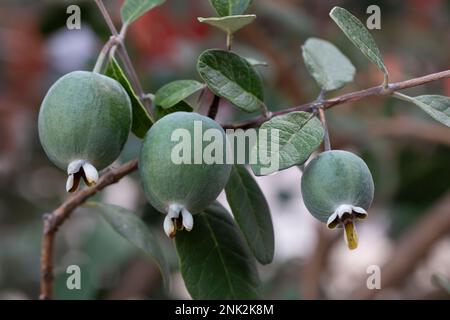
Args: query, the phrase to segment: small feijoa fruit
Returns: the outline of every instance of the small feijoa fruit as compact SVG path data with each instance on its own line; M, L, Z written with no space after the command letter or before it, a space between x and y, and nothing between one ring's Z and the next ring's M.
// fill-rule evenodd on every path
M142 146L139 163L140 176L144 191L150 203L159 211L166 214L164 222L164 230L169 237L174 237L177 230L184 229L190 231L193 227L193 214L200 212L205 209L214 201L225 186L230 175L231 167L224 158L227 149L227 141L225 133L219 124L210 118L191 112L175 112L164 117L155 123L146 135ZM210 161L204 157L206 151L214 149L223 155L216 154L218 161Z
M55 82L46 95L42 103L39 114L38 125L40 141L46 154L53 163L60 168L67 171L68 177L65 190L72 192L76 190L82 177L89 186L96 183L98 179L98 171L111 164L119 155L128 136L131 125L131 105L129 97L123 87L115 80L97 73L82 71L75 71L64 76Z
M326 223L329 228L344 227L345 231L345 236L349 249L356 249L358 242L356 230L354 223L356 219L363 219L367 217L367 212L372 202L374 195L374 184L370 170L362 159L354 154L346 151L336 150L324 152L320 154L309 163L305 169L302 176L301 188L304 204L312 215L319 220Z

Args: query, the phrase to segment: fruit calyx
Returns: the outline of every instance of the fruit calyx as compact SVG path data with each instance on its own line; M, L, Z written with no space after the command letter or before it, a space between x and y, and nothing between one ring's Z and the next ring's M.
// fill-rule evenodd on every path
M71 162L68 166L67 170L68 178L66 184L66 192L74 192L78 189L79 183L82 178L87 186L92 186L96 184L99 177L97 169L91 164L86 160L76 160Z
M328 228L333 229L337 227L344 227L344 232L345 238L347 245L350 250L356 249L358 245L358 235L356 230L355 221L360 220L367 218L368 214L366 210L360 207L355 206L351 205L343 204L336 209L332 215L328 218L327 225Z
M178 230L184 230L191 231L193 227L193 218L191 213L183 206L179 204L171 204L169 207L168 212L164 220L164 230L167 236L171 238L174 238Z

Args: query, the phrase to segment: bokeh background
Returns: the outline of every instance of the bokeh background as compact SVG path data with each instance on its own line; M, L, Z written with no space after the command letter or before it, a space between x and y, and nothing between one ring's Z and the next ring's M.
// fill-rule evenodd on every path
M276 240L275 260L272 264L259 268L266 298L283 299L347 299L381 298L392 299L449 298L442 284L450 275L450 129L432 120L412 105L389 98L373 98L331 109L328 113L333 148L353 151L365 159L374 175L376 190L376 199L366 222L359 224L360 246L356 251L347 251L340 231L328 231L310 216L302 203L300 191L301 171L295 167L275 175L257 179L269 202L273 216ZM42 227L42 214L50 211L65 199L65 174L48 161L39 143L37 132L37 119L40 103L50 85L60 76L71 70L91 70L102 45L110 35L94 1L2 0L0 4L0 299L34 299L38 297L40 239ZM334 42L357 67L356 81L330 96L378 85L383 76L349 41L327 15L333 5L340 5L365 21L367 5L378 4L381 9L381 29L372 32L384 56L393 82L448 69L450 65L450 0L370 1L255 0L249 11L258 15L256 22L237 33L233 49L241 54L266 61L269 67L259 68L266 87L266 103L272 111L313 100L320 91L307 72L301 58L300 47L311 35ZM178 270L173 244L162 233L162 216L147 205L135 174L97 195L97 200L120 205L136 212L159 235L171 262L174 281L171 292L163 291L159 273L151 261L110 229L94 210L79 208L57 235L55 296L61 299L170 299L189 298ZM213 47L224 48L225 40L221 32L197 22L196 17L215 15L206 0L167 0L166 4L141 18L129 30L127 46L145 90L152 93L167 82L178 79L199 79L195 69L196 59L203 50ZM411 95L428 94L450 95L450 78L405 91ZM70 291L65 288L66 268L73 263L82 268L82 291ZM66 27L66 7L74 3L81 7L82 29L69 31ZM217 120L224 123L248 117L222 102ZM381 290L366 290L366 281L374 265L381 267ZM118 163L137 157L140 142L131 136ZM104 0L118 26L121 1ZM202 101L207 105L211 96L206 95Z

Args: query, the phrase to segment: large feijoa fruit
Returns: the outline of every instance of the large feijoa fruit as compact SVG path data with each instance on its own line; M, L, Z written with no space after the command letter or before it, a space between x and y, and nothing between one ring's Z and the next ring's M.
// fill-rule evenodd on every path
M305 169L302 176L301 189L304 203L307 208L314 217L323 222L326 222L329 228L341 227L345 227L345 238L350 249L356 249L358 241L354 220L367 218L367 212L372 202L374 195L374 184L370 170L362 159L350 152L337 150L323 152L311 161Z
M66 190L72 192L76 190L82 177L89 187L98 181L98 171L110 165L119 155L128 136L131 126L131 102L124 88L115 80L97 73L84 71L75 71L64 76L55 82L46 95L40 108L38 124L40 141L46 154L53 163L63 170L67 170L68 178L66 185Z
M196 113L182 112L175 112L164 117L155 123L145 136L140 156L139 165L140 176L144 191L151 204L161 212L167 214L164 223L164 230L169 237L174 237L177 230L185 229L189 231L193 228L193 220L192 215L206 209L217 197L227 183L231 169L231 165L227 164L226 155L228 148L227 140L224 131L218 123L211 119Z

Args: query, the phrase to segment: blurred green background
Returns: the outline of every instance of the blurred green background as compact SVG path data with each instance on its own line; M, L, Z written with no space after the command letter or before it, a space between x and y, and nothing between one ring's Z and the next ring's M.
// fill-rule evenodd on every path
M366 160L374 176L376 188L376 199L367 221L359 226L360 246L355 252L348 251L339 232L325 231L309 214L302 203L300 192L300 169L292 168L273 176L257 178L269 202L273 215L276 239L276 257L271 265L259 268L265 287L265 297L274 299L421 298L449 298L442 286L432 280L433 274L450 279L450 130L434 121L412 105L389 98L372 98L331 109L328 113L332 144L336 148L356 152ZM64 188L66 176L48 161L39 143L37 132L37 114L44 94L56 79L71 70L91 70L102 45L110 35L94 1L2 0L0 4L0 299L36 299L39 291L39 255L43 213L51 211L67 197ZM332 42L346 54L357 68L356 81L330 96L378 85L383 76L349 41L327 15L334 4L345 8L365 22L367 6L375 3L381 7L381 30L371 30L385 59L393 82L448 69L450 65L450 1L441 0L379 1L347 1L255 0L248 12L258 15L256 22L236 33L234 50L243 55L267 61L268 67L259 68L266 86L266 103L272 111L311 101L318 95L319 89L308 74L301 58L300 46L310 37L319 37ZM96 196L98 200L123 206L136 212L159 235L171 262L174 281L171 292L163 290L160 276L153 262L117 235L92 209L79 208L57 235L55 297L62 299L168 299L189 298L177 268L177 258L172 244L162 233L162 216L147 205L134 174ZM207 0L167 0L165 4L140 19L130 27L126 44L145 90L151 94L167 82L178 79L199 79L195 68L197 56L206 48L226 46L222 33L198 22L196 17L215 15ZM408 95L439 94L450 96L450 78L405 91ZM67 290L65 269L72 264L80 265L82 272L82 290ZM66 9L71 3L81 6L82 30L68 30ZM382 290L364 291L370 265L381 266ZM221 103L217 121L224 123L253 116L240 114L226 103ZM137 157L140 142L131 136L118 163ZM118 26L121 1L104 0ZM395 278L385 289L382 277L388 273ZM208 105L211 95L203 98L204 106ZM226 202L222 194L219 201Z

